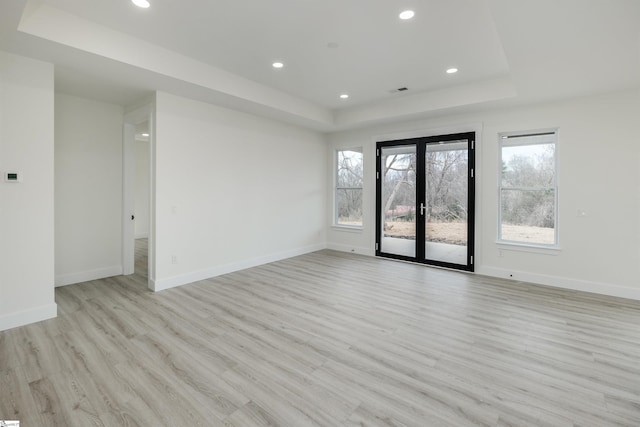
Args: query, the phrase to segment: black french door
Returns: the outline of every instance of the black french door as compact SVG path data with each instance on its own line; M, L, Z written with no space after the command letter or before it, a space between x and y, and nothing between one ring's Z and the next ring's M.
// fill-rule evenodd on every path
M474 148L475 142L475 132L377 142L376 255L468 271L473 271L475 186L474 172L475 164Z

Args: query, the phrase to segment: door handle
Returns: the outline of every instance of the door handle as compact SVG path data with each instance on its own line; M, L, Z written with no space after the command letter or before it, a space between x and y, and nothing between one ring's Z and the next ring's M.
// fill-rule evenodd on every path
M420 215L424 216L425 215L426 207L424 204L424 203L421 202L420 207Z
M135 218L135 216L133 215L131 215L131 220L134 220Z

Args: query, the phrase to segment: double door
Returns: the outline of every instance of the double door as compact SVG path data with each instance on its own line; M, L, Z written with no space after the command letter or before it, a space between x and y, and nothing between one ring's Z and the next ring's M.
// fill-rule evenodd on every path
M429 137L377 142L376 255L451 268L473 271L474 229L474 158L475 132L470 132Z

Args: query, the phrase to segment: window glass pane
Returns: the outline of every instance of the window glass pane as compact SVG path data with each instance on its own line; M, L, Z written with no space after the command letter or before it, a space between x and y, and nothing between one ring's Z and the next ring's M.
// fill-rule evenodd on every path
M361 149L337 150L336 165L335 212L335 225L362 226L362 215L363 155Z
M500 135L500 153L501 157L500 174L500 211L499 240L527 244L557 246L556 148L557 138L557 131L541 131L522 133L509 133Z
M337 215L337 224L342 225L362 226L362 189L337 189L336 194L338 210Z
M363 179L363 156L361 152L346 150L340 150L338 154L337 183L337 187L355 188L362 187Z
M555 245L555 190L529 190L507 189L502 188L501 193L501 240L536 244Z
M537 145L517 145L503 146L502 151L502 187L554 188L554 183L555 161L555 144L539 144Z

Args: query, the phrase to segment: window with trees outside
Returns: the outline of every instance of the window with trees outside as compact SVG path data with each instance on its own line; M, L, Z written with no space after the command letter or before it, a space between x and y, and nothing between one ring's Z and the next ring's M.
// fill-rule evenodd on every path
M335 225L351 227L362 227L363 163L363 156L361 147L344 150L338 150L336 153L336 176L335 199L335 217L334 221Z
M556 148L557 130L520 133L500 133L500 165L499 217L498 242L503 243L512 243L548 247L557 247L558 240L557 219Z

